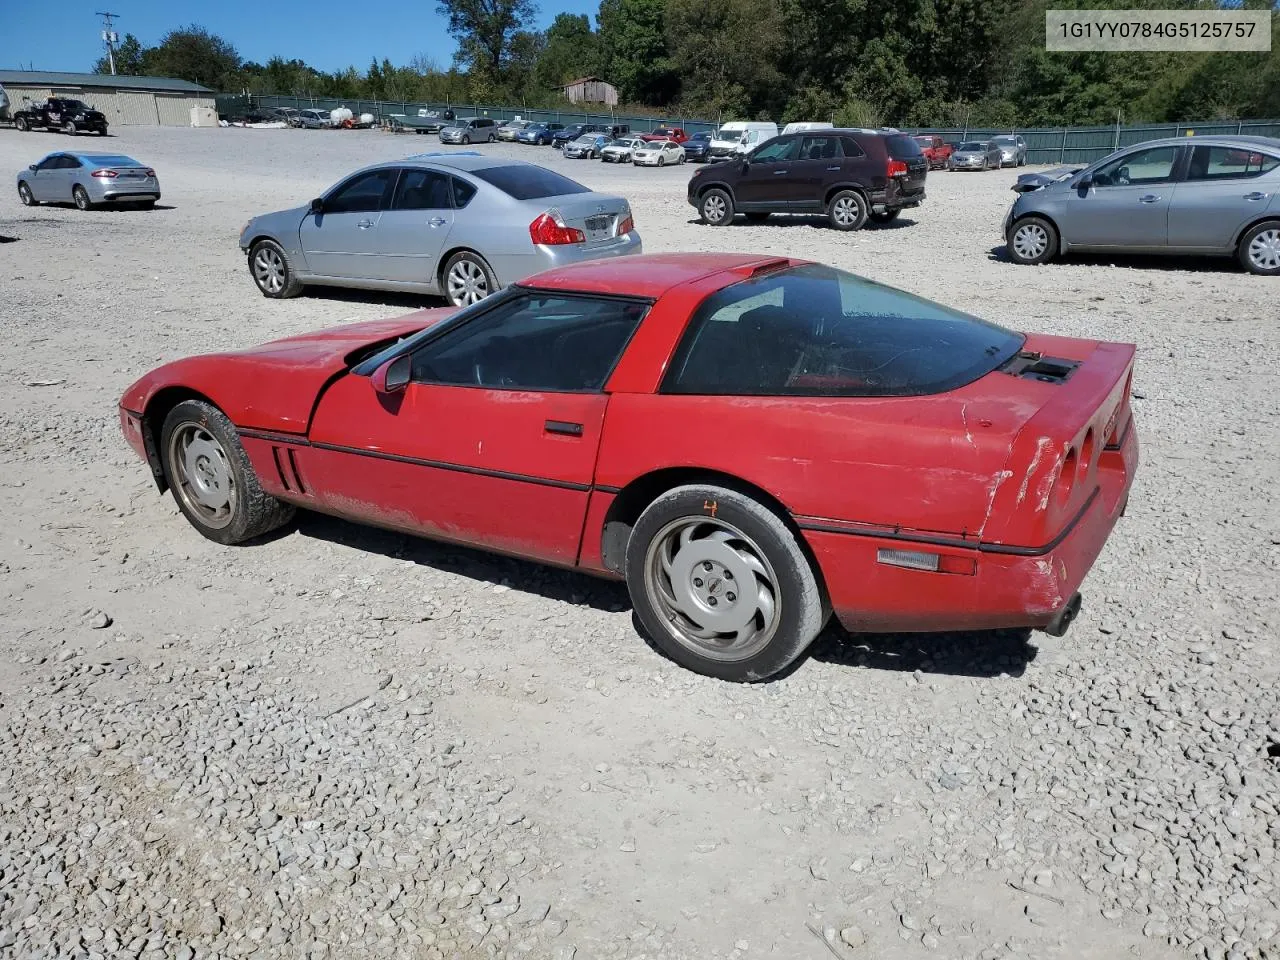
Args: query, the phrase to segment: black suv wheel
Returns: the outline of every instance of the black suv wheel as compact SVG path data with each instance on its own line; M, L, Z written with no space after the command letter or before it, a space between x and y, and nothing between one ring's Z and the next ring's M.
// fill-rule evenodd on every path
M850 231L860 229L866 222L868 215L868 208L865 200L857 191L845 190L837 193L830 199L827 210L829 221L836 230Z
M709 190L702 196L699 207L703 220L711 226L726 226L732 221L734 214L734 205L731 197L724 189L714 188Z

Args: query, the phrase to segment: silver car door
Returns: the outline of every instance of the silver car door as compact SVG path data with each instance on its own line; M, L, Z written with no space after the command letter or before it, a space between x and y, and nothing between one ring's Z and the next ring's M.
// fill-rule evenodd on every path
M1161 248L1168 245L1169 208L1174 188L1174 176L1181 150L1179 146L1160 146L1132 151L1105 164L1092 172L1092 184L1086 188L1070 191L1063 204L1059 226L1066 242L1074 246L1102 247Z
M83 163L74 157L67 155L62 160L60 172L63 178L58 188L64 192L64 196L59 199L73 200L73 190L75 186L87 172ZM89 190L90 196L94 196L93 191Z
M377 232L382 211L395 183L397 170L393 168L380 168L356 175L339 185L324 198L321 213L307 212L299 229L299 240L311 273L320 276L349 279L379 279L379 261Z
M419 168L402 169L390 206L381 216L376 233L377 264L380 278L399 282L430 283L437 279L439 259L454 222L451 180L447 173Z
M1230 251L1240 230L1263 214L1280 189L1280 157L1254 148L1211 145L1193 145L1185 179L1175 187L1169 214L1169 246L1184 249Z
M54 155L44 159L36 165L36 169L32 171L28 181L34 199L38 201L51 201L55 199L53 193L55 181L62 175L62 171L58 169L62 155Z

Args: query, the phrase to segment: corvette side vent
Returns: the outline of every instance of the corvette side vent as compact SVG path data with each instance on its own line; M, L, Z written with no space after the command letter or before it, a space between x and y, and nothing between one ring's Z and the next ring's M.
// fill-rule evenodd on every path
M1065 383L1080 365L1079 361L1057 358L1046 357L1040 353L1023 351L1015 355L1001 367L1002 371L1012 376L1049 383Z

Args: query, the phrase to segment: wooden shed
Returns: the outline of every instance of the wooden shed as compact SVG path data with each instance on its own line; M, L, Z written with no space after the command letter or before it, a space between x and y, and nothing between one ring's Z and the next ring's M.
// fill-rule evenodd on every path
M614 86L593 76L572 80L562 86L562 91L571 103L599 103L611 106L616 106L618 102L617 90Z

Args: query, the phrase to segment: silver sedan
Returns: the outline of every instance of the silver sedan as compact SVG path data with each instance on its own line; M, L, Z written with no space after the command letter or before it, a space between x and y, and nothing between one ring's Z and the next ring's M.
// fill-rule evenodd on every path
M306 205L253 218L243 229L238 243L248 257L251 275L263 295L273 298L291 297L311 284L439 294L458 307L479 301L514 280L567 263L641 253L642 244L626 199L599 193L539 165L472 153L425 154L370 166L354 173Z
M118 154L82 152L60 152L51 154L17 174L17 190L22 204L32 206L45 202L60 203L73 203L82 211L100 204L128 203L149 207L155 204L161 197L159 181L153 169L130 157Z
M960 144L949 158L948 167L952 170L985 170L1002 168L1003 156L1000 146L994 141L969 141Z

